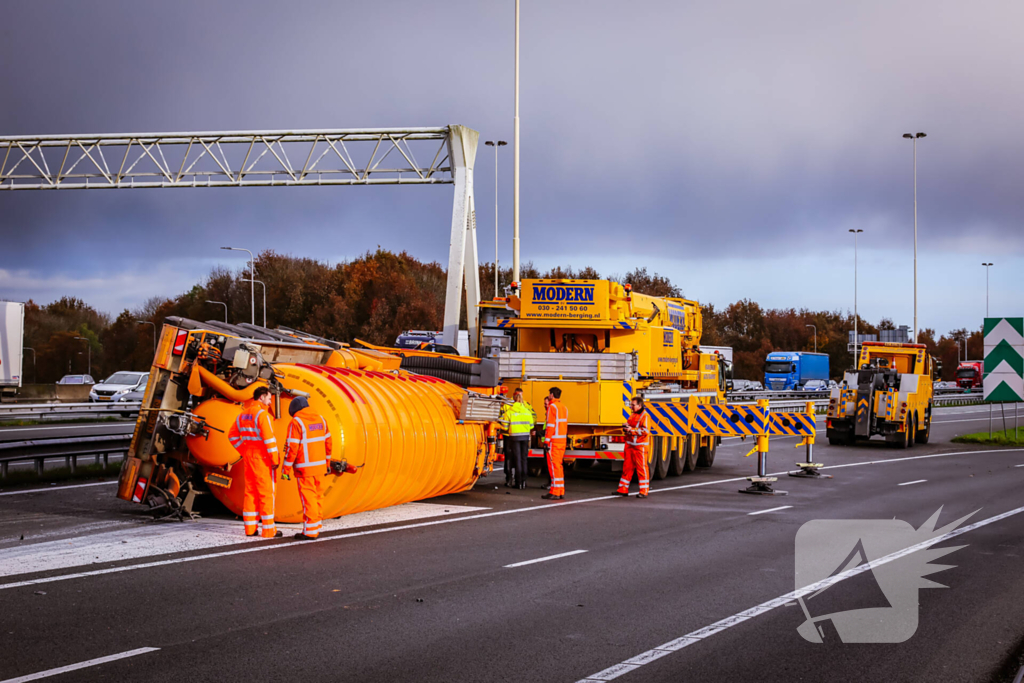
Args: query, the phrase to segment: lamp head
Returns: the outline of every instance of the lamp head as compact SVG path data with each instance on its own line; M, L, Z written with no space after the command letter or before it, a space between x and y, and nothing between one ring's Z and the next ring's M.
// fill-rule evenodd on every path
M908 139L912 139L913 137L913 135L909 133L906 133L902 135L902 137Z
M506 146L508 143L505 141L498 141L497 144L499 146Z
M485 144L487 146L494 146L494 142L492 141L485 141L484 145Z
M918 138L922 138L926 137L926 133L922 132L918 132L915 137Z

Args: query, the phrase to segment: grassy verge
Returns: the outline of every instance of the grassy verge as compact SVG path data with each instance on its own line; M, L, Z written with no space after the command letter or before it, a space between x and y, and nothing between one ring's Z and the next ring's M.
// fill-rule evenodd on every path
M1014 431L993 430L991 437L988 431L957 436L950 440L954 443L974 444L985 445L1012 445L1024 443L1024 428L1018 428L1015 438Z
M32 426L58 424L91 424L113 422L123 422L129 419L118 416L106 416L104 417L88 417L61 419L49 419L45 420L33 419L6 420L0 420L0 427L25 426Z
M121 467L121 461L109 464L105 469L103 465L87 464L79 464L74 473L67 467L46 469L42 476L38 476L34 469L16 470L12 468L9 473L7 478L0 480L0 489L6 489L30 484L51 483L72 480L97 478L117 475Z

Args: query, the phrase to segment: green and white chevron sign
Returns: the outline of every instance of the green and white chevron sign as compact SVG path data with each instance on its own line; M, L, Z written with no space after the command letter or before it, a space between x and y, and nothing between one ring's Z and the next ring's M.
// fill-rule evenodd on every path
M985 402L1024 402L1024 318L984 318L984 369L983 396Z

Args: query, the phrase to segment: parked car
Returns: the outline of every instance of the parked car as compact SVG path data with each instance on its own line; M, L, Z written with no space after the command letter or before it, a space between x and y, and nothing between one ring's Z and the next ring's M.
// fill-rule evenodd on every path
M747 389L749 391L763 391L764 389L763 384L759 381L749 381Z
M827 380L813 379L807 381L802 388L803 391L812 391L816 392L821 391L826 391L830 388Z
M838 387L838 383L834 380L829 380L828 385L828 387L830 390Z
M87 374L79 374L75 375L64 375L58 382L58 384L67 385L90 385L94 384L94 380L92 376Z
M144 391L148 380L148 372L120 371L112 375L102 382L94 386L89 395L90 402L105 402L116 401L124 395L137 390Z
M750 381L742 379L731 379L732 387L731 391L740 392L749 390Z

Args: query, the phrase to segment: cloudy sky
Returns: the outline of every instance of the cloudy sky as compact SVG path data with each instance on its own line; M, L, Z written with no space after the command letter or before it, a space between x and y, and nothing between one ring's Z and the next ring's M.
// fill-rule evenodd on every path
M1024 314L1023 154L1024 53L1019 46L1024 7L1020 2L755 0L682 1L522 0L522 257L539 265L592 265L609 274L644 266L669 276L691 297L721 306L746 296L770 307L853 308L853 227L865 230L860 242L860 313L912 324L913 185L911 144L901 133L927 131L918 147L920 325L940 330L981 325L985 296L984 260L992 260L991 314ZM434 1L140 2L36 0L6 3L0 30L0 135L466 125L488 139L512 140L513 2ZM242 260L217 248L229 244L339 261L380 246L443 262L447 257L452 192L450 186L100 192L0 192L0 298L42 301L72 293L109 312L187 289L214 265L241 266ZM493 150L481 146L476 175L481 256L493 259ZM500 150L500 260L511 261L511 147Z

